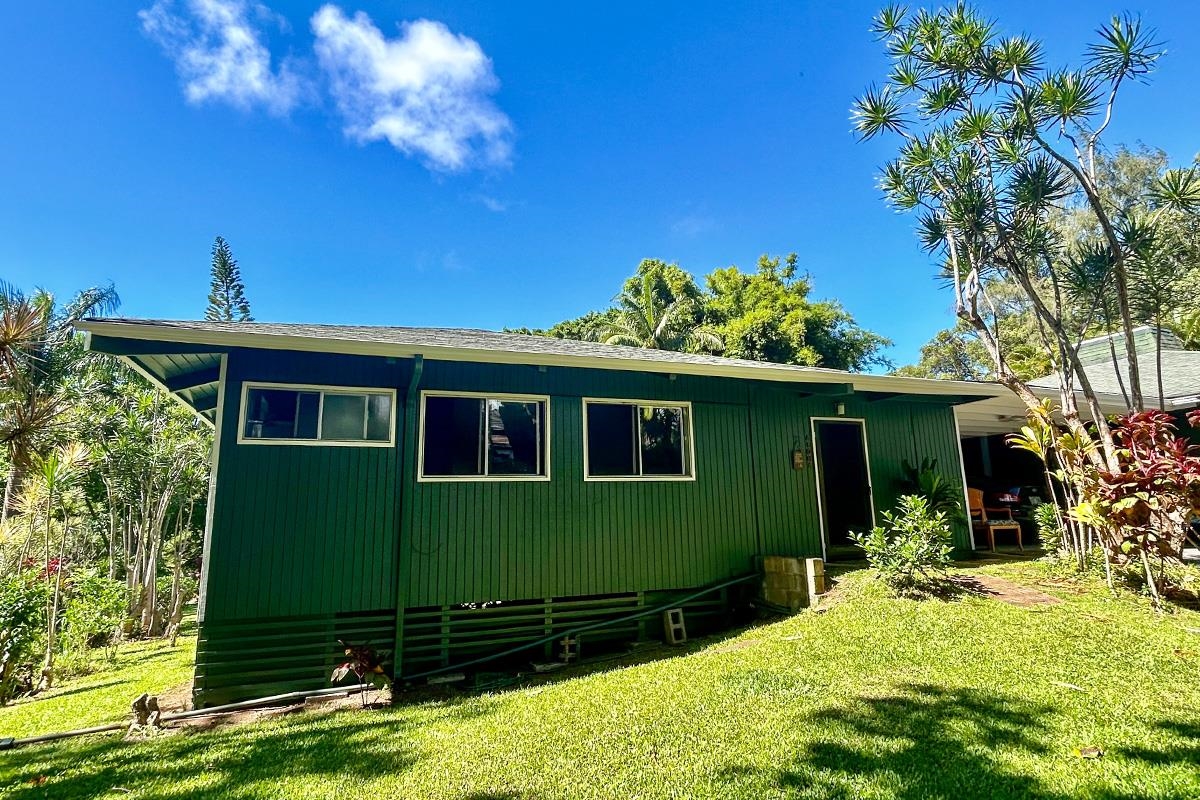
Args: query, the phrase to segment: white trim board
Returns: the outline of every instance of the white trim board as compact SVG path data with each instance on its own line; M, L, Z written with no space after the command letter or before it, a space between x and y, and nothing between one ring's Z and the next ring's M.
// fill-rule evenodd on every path
M963 506L971 544L972 552L977 548L975 537L975 528L970 513L970 506L963 448L963 441L958 416L958 408L951 408L952 415L954 420L955 438L959 461Z
M583 476L585 482L692 482L696 480L697 468L695 456L695 443L693 410L691 401L654 400L601 397L581 397L582 428ZM589 471L588 424L588 412L587 407L589 403L659 408L679 408L683 410L684 425L686 474L677 475L591 476ZM641 461L641 454L639 449L639 466Z
M422 355L427 360L566 367L749 379L788 383L852 383L856 389L895 392L919 395L970 395L983 399L1002 395L1010 390L995 383L952 381L846 372L828 369L766 363L746 364L732 360L722 363L657 360L652 352L611 345L611 355L583 355L450 346L427 343L399 343L347 338L333 338L271 333L213 331L187 327L182 323L175 327L147 323L88 320L78 324L80 330L114 338L217 346L399 357Z
M877 524L873 480L871 473L870 457L866 418L839 416L810 416L810 433L812 441L815 483L823 560L827 560L827 534L824 513L824 502L820 467L821 457L816 429L817 422L832 422L857 423L860 427L867 480L869 506L872 528Z
M253 381L243 381L241 385L238 419L237 444L242 445L351 447L394 447L396 442L396 424L397 392L395 388L377 387L356 387L336 385L305 384ZM321 432L325 394L366 395L386 395L390 398L389 417L389 438L385 440L341 440L245 437L247 399L250 389L272 389L302 392L315 392L321 395L318 408L318 437Z

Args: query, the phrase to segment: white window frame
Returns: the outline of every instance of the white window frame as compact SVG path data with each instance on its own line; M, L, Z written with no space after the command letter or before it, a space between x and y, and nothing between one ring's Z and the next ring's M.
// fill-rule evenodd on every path
M397 403L397 392L394 388L372 387L351 387L347 386L246 381L242 385L238 422L237 443L243 445L306 446L337 447L395 447ZM318 438L314 439L246 437L245 433L248 397L250 389L283 390L302 392L315 392L319 394L317 433ZM377 394L387 395L390 400L388 440L324 440L320 438L323 422L324 398L326 394L360 395Z
M420 396L420 419L417 433L418 441L417 481L423 483L456 482L549 482L551 473L551 417L550 397L546 395L446 390L422 390ZM427 401L428 397L445 397L469 399L507 401L543 404L543 422L539 431L540 458L544 467L544 475L487 475L489 460L487 449L490 445L486 430L484 437L483 467L484 475L425 475L425 438Z
M631 399L627 398L583 397L582 402L583 426L583 473L585 482L695 482L697 473L695 450L694 425L692 403L687 401ZM685 475L677 475L592 476L590 472L588 438L588 404L626 405L625 406L683 409L685 423L683 432L684 438ZM641 415L638 414L639 425L638 434L638 462L641 469Z

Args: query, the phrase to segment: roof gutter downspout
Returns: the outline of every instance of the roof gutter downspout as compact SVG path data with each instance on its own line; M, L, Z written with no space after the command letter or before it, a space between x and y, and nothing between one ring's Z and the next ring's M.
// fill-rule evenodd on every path
M423 374L424 358L420 353L413 356L413 369L407 392L404 396L404 424L399 483L399 530L396 595L395 642L393 653L393 674L399 674L401 670L404 623L409 577L411 566L413 516L412 500L416 477L417 427L419 404L418 388Z

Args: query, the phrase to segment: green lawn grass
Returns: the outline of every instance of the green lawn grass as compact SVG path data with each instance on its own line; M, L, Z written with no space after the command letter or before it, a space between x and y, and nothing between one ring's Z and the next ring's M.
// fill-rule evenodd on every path
M85 677L66 681L40 696L20 699L0 709L0 737L20 738L60 731L95 726L127 719L131 701L142 693L158 694L178 687L192 679L195 654L195 636L181 636L173 649L163 640L136 641L121 645L114 664L102 663L97 671Z
M491 694L417 703L378 711L313 712L211 731L182 733L134 743L103 736L0 754L0 794L6 797L279 798L344 797L391 798L820 798L1197 798L1200 789L1200 614L1188 611L1159 615L1137 598L1051 588L1064 604L1022 609L982 597L924 602L892 599L859 571L844 578L840 598L821 614L811 612L694 646L676 657ZM1039 565L1019 564L981 568L1014 580L1039 581ZM1102 747L1103 758L1081 759L1077 748Z

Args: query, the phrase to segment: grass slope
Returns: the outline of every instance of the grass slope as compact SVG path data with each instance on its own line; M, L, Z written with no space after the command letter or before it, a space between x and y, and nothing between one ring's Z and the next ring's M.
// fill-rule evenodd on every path
M19 738L66 730L95 726L126 719L131 701L142 693L160 694L191 680L194 667L195 636L180 636L175 649L163 640L140 641L122 645L117 655L115 664L105 665L98 671L85 677L67 682L35 698L24 698L0 709L0 736Z
M235 728L174 735L134 744L100 737L0 754L0 794L6 797L300 798L333 796L439 798L836 798L1200 798L1200 613L1157 615L1134 598L1111 599L1102 591L1057 590L1064 604L1024 609L977 597L952 602L891 600L861 572L846 577L842 598L823 613L808 613L707 644L681 656L500 693L366 712L308 713ZM986 568L1011 579L1036 580L1036 564ZM1073 752L1088 745L1104 748L1104 758L1085 760Z

